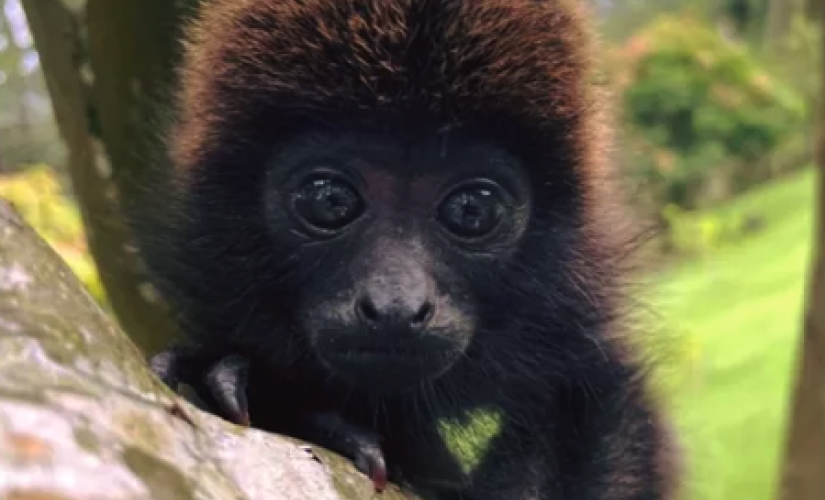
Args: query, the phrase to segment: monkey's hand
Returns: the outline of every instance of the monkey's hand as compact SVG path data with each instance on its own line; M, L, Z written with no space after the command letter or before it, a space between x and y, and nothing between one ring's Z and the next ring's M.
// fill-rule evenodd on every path
M210 366L192 359L179 350L171 349L153 356L149 361L152 371L171 389L178 393L180 383L185 383L194 389L200 401L196 402L204 409L238 425L251 426L246 393L250 362L240 355L228 355ZM358 470L369 477L377 491L385 489L388 475L379 435L349 423L336 413L318 413L301 420L301 438L342 454L351 459Z
M200 404L204 409L238 425L249 426L250 422L246 392L249 367L249 361L241 356L233 355L225 357L203 370L194 367L201 363L194 363L178 350L170 349L153 356L149 361L150 369L168 386L177 393L181 382L190 385L201 399ZM212 401L217 408L213 409L204 400Z
M339 413L321 413L311 416L309 423L310 426L308 440L347 456L352 459L356 468L371 479L376 490L381 492L385 489L388 477L387 468L381 446L381 436L371 431L347 422Z

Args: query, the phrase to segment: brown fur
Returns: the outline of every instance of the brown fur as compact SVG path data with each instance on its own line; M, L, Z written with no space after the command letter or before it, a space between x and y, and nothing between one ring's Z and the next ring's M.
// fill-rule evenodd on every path
M560 126L572 141L583 173L598 178L608 139L598 117L603 101L591 84L591 39L582 10L570 1L501 0L462 2L399 0L310 0L298 3L251 0L216 0L188 30L185 64L181 71L180 120L173 147L173 162L182 169L194 168L211 148L223 143L227 119L254 113L259 102L278 103L286 110L298 106L331 109L353 116L385 110L404 111L414 119L424 111L443 126L467 124L492 127L504 116L523 124L526 129L557 133ZM432 26L411 33L405 23L407 16L423 13L432 7L450 12L449 17L427 17ZM537 9L546 12L539 23L520 14ZM376 53L373 48L392 44L397 50ZM423 49L404 52L417 44ZM430 43L426 40L436 35L442 37ZM305 19L316 19L312 26Z

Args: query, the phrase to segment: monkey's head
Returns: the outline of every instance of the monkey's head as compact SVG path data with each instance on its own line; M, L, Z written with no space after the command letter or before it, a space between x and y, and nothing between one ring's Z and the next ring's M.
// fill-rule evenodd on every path
M244 304L260 338L263 318L289 318L289 325L332 373L360 387L383 391L412 387L439 376L457 364L505 347L525 330L552 327L552 318L530 318L532 304L558 300L558 310L565 308L565 294L581 294L569 276L599 272L599 262L574 270L591 237L586 236L600 152L584 25L577 10L565 1L507 0L215 0L191 30L182 76L179 120L171 148L199 230L190 238L189 259L208 254L214 274L201 277L212 296ZM219 275L232 276L232 286L222 284ZM272 337L282 325L272 325Z
M274 245L288 246L298 256L296 265L304 270L300 286L295 286L297 319L322 361L336 373L357 383L404 385L438 375L449 367L467 348L476 330L480 304L474 295L474 277L482 266L489 266L513 253L524 232L531 198L528 181L520 162L502 149L480 142L450 136L446 131L428 136L399 137L391 134L315 130L281 144L268 163L262 192L267 232Z

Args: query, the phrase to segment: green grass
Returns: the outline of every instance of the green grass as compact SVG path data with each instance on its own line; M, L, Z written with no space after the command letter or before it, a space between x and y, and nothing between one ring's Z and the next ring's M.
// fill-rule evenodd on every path
M679 388L676 398L676 414L689 455L689 479L686 500L768 500L774 498L782 449L796 341L800 330L813 222L814 174L810 169L752 192L715 211L722 217L744 213L755 213L764 217L768 224L763 231L747 239L671 269L658 276L652 305L669 331L676 333L691 353L677 364Z

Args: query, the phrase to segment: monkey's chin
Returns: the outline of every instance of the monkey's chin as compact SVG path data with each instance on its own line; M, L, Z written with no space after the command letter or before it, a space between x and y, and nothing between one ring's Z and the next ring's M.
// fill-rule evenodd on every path
M442 375L449 370L464 350L453 342L435 339L427 342L427 346L417 345L413 348L405 346L399 346L383 348L366 342L361 345L354 345L350 342L345 342L349 346L343 346L341 342L327 341L316 343L316 350L321 360L334 375L351 385L354 389L375 393L387 393L402 392L413 389ZM415 344L425 343L420 341Z

